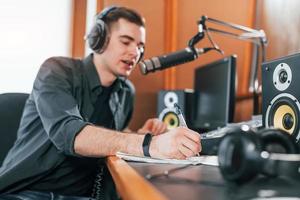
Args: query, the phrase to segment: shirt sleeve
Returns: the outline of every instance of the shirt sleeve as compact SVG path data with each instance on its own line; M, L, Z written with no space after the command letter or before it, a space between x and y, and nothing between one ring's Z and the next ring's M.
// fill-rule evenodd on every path
M50 139L57 148L60 151L68 155L78 156L74 151L74 141L77 134L89 123L84 121L80 113L76 99L73 97L72 92L73 80L72 75L73 71L63 59L67 58L50 58L43 63L39 71L33 87L33 97L36 104L37 111L47 134ZM73 62L70 59L69 62Z

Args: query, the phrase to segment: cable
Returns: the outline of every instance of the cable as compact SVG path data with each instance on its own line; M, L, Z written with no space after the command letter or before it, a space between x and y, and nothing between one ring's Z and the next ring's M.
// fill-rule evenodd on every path
M169 170L164 170L164 171L159 173L149 174L145 175L145 178L149 180L153 180L153 181L166 183L185 184L190 184L195 185L193 184L198 184L215 187L222 187L226 186L222 183L218 183L213 181L198 181L186 178L171 176L174 173L187 168L195 166L196 165L192 165L188 164L190 165L186 165L179 167L173 168Z
M99 165L99 166L98 170L99 169L95 178L95 179L92 191L91 197L97 200L103 200L104 198L103 184L104 174L104 167L103 165Z
M180 170L187 168L191 166L194 166L189 164L187 165L186 165L179 167L168 170L164 170L163 172L154 174L148 174L144 177L147 178L149 180L157 178L164 176L168 176L173 173Z

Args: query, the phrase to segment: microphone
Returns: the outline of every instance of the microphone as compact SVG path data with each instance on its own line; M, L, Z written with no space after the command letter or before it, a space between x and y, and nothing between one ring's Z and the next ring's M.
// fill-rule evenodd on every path
M215 48L195 48L187 47L187 48L161 56L150 58L152 59L147 59L139 63L139 66L142 74L145 75L150 72L154 72L158 70L162 70L173 66L178 65L195 60L198 56L198 55L203 54L210 50L212 50Z

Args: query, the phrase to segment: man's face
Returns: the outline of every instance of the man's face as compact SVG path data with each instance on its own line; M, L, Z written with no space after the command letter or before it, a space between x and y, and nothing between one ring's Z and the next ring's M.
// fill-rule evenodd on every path
M137 25L126 20L121 18L117 22L112 25L110 35L110 39L107 47L102 54L104 65L107 71L111 73L115 76L119 76L128 77L131 73L137 63L138 60L141 55L141 48L143 48L145 43L145 28Z

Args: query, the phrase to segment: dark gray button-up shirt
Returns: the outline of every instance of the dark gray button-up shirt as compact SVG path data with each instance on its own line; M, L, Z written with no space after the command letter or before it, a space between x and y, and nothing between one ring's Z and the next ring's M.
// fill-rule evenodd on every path
M56 57L46 60L42 65L35 80L32 92L27 100L21 121L17 140L15 144L8 154L0 170L0 193L9 193L20 190L27 189L56 192L61 194L70 195L85 195L90 192L97 166L95 158L85 158L78 155L74 152L74 139L84 126L90 123L91 117L94 111L94 106L97 99L101 94L103 89L95 67L93 63L93 56L92 54L83 60L79 60L61 57ZM113 116L113 124L117 130L123 130L128 124L133 110L134 94L134 88L130 81L118 78L114 84L108 102L112 114L107 116ZM99 115L106 115L102 111Z

